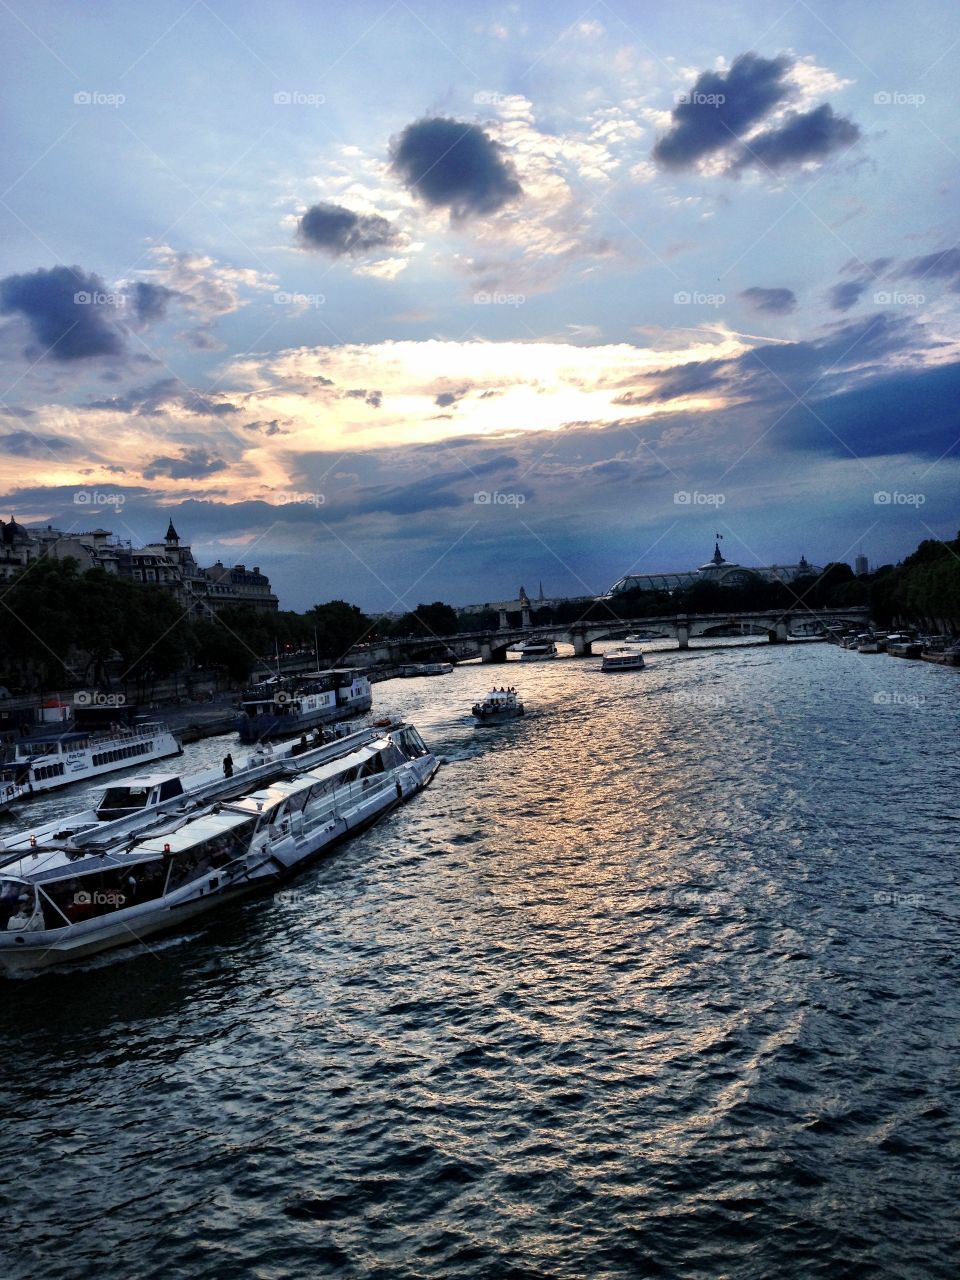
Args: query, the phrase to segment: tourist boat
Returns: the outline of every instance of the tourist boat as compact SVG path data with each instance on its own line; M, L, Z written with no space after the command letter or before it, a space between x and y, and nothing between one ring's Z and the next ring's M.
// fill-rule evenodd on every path
M451 673L454 666L448 662L435 662L431 663L406 664L400 667L399 673L401 677L439 676Z
M235 797L257 784L264 784L279 776L294 757L302 755L301 767L320 762L341 750L340 742L324 746L317 730L312 744L289 743L255 750L245 761L234 764L231 757L229 775L222 766L188 775L161 773L130 776L109 785L92 807L11 833L0 836L0 851L28 850L40 844L69 842L76 847L93 842L102 842L113 836L120 837L146 828L155 821L196 808L201 804ZM348 741L365 741L373 732L368 727Z
M0 814L9 810L13 804L27 793L26 788L17 781L17 770L11 765L9 766L0 766Z
M471 712L476 719L477 725L487 725L503 723L509 720L520 717L525 714L522 700L516 690L512 688L493 688L478 702L473 705Z
M243 696L237 726L241 740L245 742L259 742L292 736L329 722L362 713L370 709L372 702L370 683L359 669L346 668L317 672L307 676L278 680L257 686Z
M886 650L888 654L904 658L917 659L921 657L923 650L923 643L910 633L902 632L888 635Z
M529 641L519 647L522 662L541 661L556 658L558 653L556 644L551 640L544 641Z
M51 790L98 777L130 766L181 754L182 746L165 724L136 719L131 725L108 730L78 729L62 732L40 734L22 739L16 744L15 755L5 763L15 770L16 781L23 789L23 796L41 794Z
M229 903L258 891L269 891L343 839L364 828L423 789L435 775L439 764L412 725L398 724L362 745L342 743L338 756L232 801L211 807L139 838L90 851L55 845L34 848L30 853L0 857L0 972L19 976L84 958L175 930Z
M644 669L644 656L641 650L628 647L624 645L616 647L603 655L600 669L604 672L612 672Z

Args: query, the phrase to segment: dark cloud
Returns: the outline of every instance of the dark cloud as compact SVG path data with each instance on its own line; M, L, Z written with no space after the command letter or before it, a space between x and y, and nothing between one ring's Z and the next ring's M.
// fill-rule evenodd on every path
M435 404L440 407L449 407L455 404L467 394L469 387L463 386L452 390L439 393L435 398Z
M322 202L308 209L298 223L298 238L307 247L325 252L334 257L363 254L375 249L386 247L395 243L397 234L387 219L377 214L358 214L340 205Z
M739 296L757 312L769 314L784 315L794 311L797 305L797 300L793 291L784 287L764 287L754 286L741 291Z
M794 62L785 54L769 60L752 53L745 53L735 59L727 73L704 71L698 78L693 88L672 111L672 128L654 145L653 156L656 162L667 169L685 169L706 156L728 148L744 133L792 95L795 89L785 79Z
M489 137L481 127L447 118L433 117L411 123L391 145L391 163L404 185L431 206L449 208L452 220L460 220L472 215L493 213L523 194L513 166L502 146Z
M344 394L346 398L363 399L368 405L378 408L382 405L382 392L379 390L355 389L349 389Z
M163 476L176 480L185 479L200 479L225 469L227 465L225 461L211 455L202 447L181 449L179 457L161 456L154 459L143 468L143 477L148 480L153 480Z
M280 425L279 419L265 421L254 421L243 424L244 429L258 432L266 436L271 437L279 435L286 435L290 433Z
M89 402L87 407L147 416L167 414L171 408L178 408L190 414L223 417L242 412L240 408L229 403L194 391L174 377L159 380L145 387L134 388L122 395Z
M957 449L960 434L960 362L916 371L900 372L875 378L859 387L793 406L774 429L777 436L791 448L847 458L851 456L916 455L937 459Z
M836 151L847 149L861 138L861 130L851 119L836 115L828 103L805 113L790 112L782 125L759 133L745 143L731 170L735 171L754 165L772 170L813 160L823 160Z
M859 301L860 297L868 285L869 281L861 279L841 282L831 288L828 295L829 305L833 310L846 311L852 308Z
M132 286L131 295L132 308L135 319L143 326L165 318L170 301L181 296L178 291L149 282L139 281Z
M111 297L102 279L77 267L57 266L49 269L40 268L33 272L9 276L0 281L0 313L21 315L27 322L33 335L45 354L58 361L69 361L100 356L121 356L124 352L124 338L116 307L106 300Z
M49 457L51 451L61 451L70 448L69 442L59 437L40 435L25 431L16 431L0 435L0 452L20 457L37 458Z
M951 292L960 292L960 248L952 247L947 249L912 259L903 264L900 274L916 280L931 279L944 279L948 281Z

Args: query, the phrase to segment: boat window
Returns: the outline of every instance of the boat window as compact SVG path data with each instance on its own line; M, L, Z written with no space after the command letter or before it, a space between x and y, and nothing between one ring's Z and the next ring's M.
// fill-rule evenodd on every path
M212 869L221 868L233 860L247 853L254 828L254 819L172 855L168 885L168 891L208 874Z
M0 879L0 930L26 930L38 911L35 889L29 883L12 879Z
M150 794L150 788L144 787L115 787L106 789L98 809L98 813L116 810L132 810L143 808L146 804Z

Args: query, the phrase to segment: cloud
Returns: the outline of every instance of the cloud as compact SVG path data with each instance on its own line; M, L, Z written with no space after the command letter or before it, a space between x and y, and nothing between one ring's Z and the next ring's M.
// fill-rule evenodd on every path
M102 279L77 267L56 266L48 269L40 268L33 272L9 276L0 281L0 313L21 315L27 322L33 336L51 358L63 362L102 356L120 356L124 354L125 344L117 308Z
M411 123L391 144L391 164L404 185L430 206L449 208L451 221L460 221L470 216L493 213L523 194L507 152L479 126L441 117L431 117Z
M22 457L42 459L48 457L51 451L61 451L69 448L69 442L57 437L36 434L25 431L17 431L0 435L0 452Z
M786 78L793 65L793 59L785 54L768 60L752 53L745 53L736 58L727 73L706 71L698 77L691 91L685 94L672 113L672 127L657 142L653 151L654 160L664 168L677 170L691 167L705 157L728 148L741 136L794 94L795 88Z
M745 144L730 171L736 171L752 165L774 170L790 165L825 159L835 151L847 149L858 141L862 135L859 127L850 119L836 115L828 103L804 113L789 112L783 124L752 136Z
M922 280L928 278L948 280L951 292L960 292L960 249L952 247L944 250L911 259L904 263L900 274L904 275L912 279Z
M797 300L793 291L788 288L780 287L769 288L754 286L741 291L739 295L753 310L766 314L784 315L796 310Z
M209 454L205 448L199 447L181 449L179 457L161 456L154 459L144 467L142 473L145 479L153 480L161 476L165 476L175 480L184 479L200 479L226 469L227 463L223 460Z
M144 325L155 322L165 317L169 303L180 295L177 291L148 281L138 281L132 286L131 297L133 311L137 321Z
M178 409L191 414L221 417L243 412L240 408L225 400L219 400L195 391L175 377L159 380L145 387L132 388L125 394L87 403L87 408L127 413L134 413L140 416L162 415Z
M375 249L393 245L398 237L387 219L377 214L358 214L340 205L322 202L307 209L298 223L298 238L305 247L325 252L334 257L363 254Z
M839 311L846 311L856 305L869 282L863 279L858 280L844 281L833 286L829 291L828 298L831 309Z
M851 456L916 455L939 459L956 450L960 441L960 419L956 408L960 400L960 362L918 370L902 371L876 378L859 387L793 406L777 426L776 434L792 449L819 452L846 458Z

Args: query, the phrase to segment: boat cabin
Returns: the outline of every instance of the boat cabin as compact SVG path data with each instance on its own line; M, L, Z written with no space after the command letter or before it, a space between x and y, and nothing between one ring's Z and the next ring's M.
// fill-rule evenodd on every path
M96 816L101 821L111 821L158 805L183 795L184 789L181 777L176 774L139 775L122 783L106 788L96 807Z

